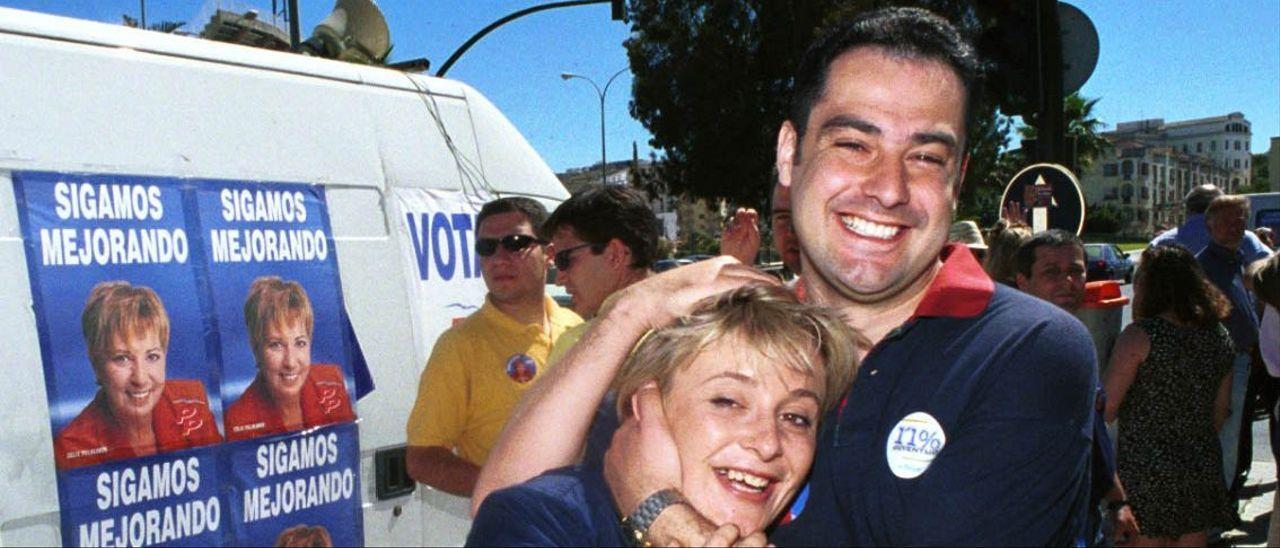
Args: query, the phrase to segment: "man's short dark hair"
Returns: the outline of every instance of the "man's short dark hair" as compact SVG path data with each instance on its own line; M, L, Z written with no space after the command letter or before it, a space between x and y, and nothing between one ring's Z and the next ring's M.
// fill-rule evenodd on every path
M483 205L476 219L476 230L478 231L484 220L490 216L506 213L517 212L523 214L530 223L535 234L539 233L540 229L547 219L547 212L544 206L535 200L524 197L507 197L493 200Z
M1184 197L1184 204L1188 215L1201 214L1205 213L1211 202L1218 197L1224 195L1223 191L1214 185L1209 184L1195 187Z
M830 66L839 56L857 47L872 46L883 48L892 55L910 59L939 61L953 69L963 84L967 95L965 109L966 130L977 115L981 98L983 66L973 46L963 38L953 25L934 13L919 8L893 7L867 12L829 27L806 51L795 73L789 117L796 130L798 139L804 136L811 109L824 92Z
M1016 258L1018 272L1029 279L1031 276L1036 257L1036 250L1041 247L1063 247L1070 246L1078 248L1083 253L1084 245L1081 239L1073 233L1060 229L1050 229L1037 233L1019 247Z
M610 185L587 188L576 193L556 208L544 224L541 233L543 238L550 239L562 228L570 228L585 243L596 244L591 247L592 253L600 254L606 244L614 238L618 239L631 250L633 268L648 268L656 258L660 228L658 220L649 207L647 199L639 190L627 186Z

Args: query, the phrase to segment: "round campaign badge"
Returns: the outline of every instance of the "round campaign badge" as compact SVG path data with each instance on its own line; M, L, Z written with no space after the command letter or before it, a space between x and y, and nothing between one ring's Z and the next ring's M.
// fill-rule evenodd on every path
M890 432L886 444L886 458L889 466L894 475L903 479L913 479L923 474L946 444L946 436L941 426L934 417L924 412L914 412L901 419Z
M513 380L521 384L529 382L536 376L538 367L536 362L530 357L524 354L515 354L508 359L506 365L506 374Z

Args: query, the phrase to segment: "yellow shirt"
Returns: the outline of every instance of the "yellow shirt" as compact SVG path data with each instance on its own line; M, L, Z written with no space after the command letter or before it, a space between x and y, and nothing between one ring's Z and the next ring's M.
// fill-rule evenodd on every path
M557 338L550 352L548 359L548 364L553 365L557 364L579 340L582 336L594 323L594 319L573 326Z
M549 296L545 305L551 329L550 337L540 324L520 324L487 301L481 309L442 334L435 345L419 383L418 395L407 424L408 445L424 447L440 446L452 449L462 458L477 465L483 465L515 405L526 390L544 374L552 344L568 329L583 322L573 311L559 307Z

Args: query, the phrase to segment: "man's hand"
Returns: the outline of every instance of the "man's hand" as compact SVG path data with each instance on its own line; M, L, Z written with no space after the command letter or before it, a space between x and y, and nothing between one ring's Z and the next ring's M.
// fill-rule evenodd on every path
M648 278L619 291L600 311L601 323L608 323L638 336L649 330L670 325L675 319L687 315L705 298L747 285L780 285L778 279L739 262L731 257L719 256L692 264L678 267Z
M636 509L645 498L661 490L670 488L678 489L681 482L681 465L674 441L669 430L656 383L651 382L636 393L630 403L635 417L624 421L615 434L612 442L605 455L604 477L611 490L617 506L624 515L628 515Z
M1120 507L1115 513L1113 517L1113 528L1110 539L1112 543L1118 546L1124 546L1129 545L1136 541L1140 533L1140 528L1130 506L1126 504Z
M744 264L753 266L761 244L761 238L758 224L759 214L753 209L739 208L722 234L720 244L720 254L734 257Z
M1008 201L1001 210L1001 218L1007 221L1010 227L1018 226L1029 227L1025 213L1020 204L1014 201Z
M649 496L663 489L678 488L681 482L681 462L672 437L656 383L650 383L634 395L631 404L634 417L628 419L620 426L606 455L604 474L617 506L624 515L629 515ZM743 538L732 523L717 528L685 502L666 508L651 525L648 532L648 542L658 546L763 546L768 541L761 532Z

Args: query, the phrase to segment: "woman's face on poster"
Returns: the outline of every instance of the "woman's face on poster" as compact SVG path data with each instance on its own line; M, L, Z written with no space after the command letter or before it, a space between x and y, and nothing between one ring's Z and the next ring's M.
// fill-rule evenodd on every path
M119 420L149 420L154 409L160 398L164 388L166 375L166 349L156 330L148 329L128 336L115 335L102 364L95 371L112 413Z
M260 367L273 397L289 399L297 398L300 393L308 374L311 363L311 337L302 321L278 323L267 327L264 339Z

